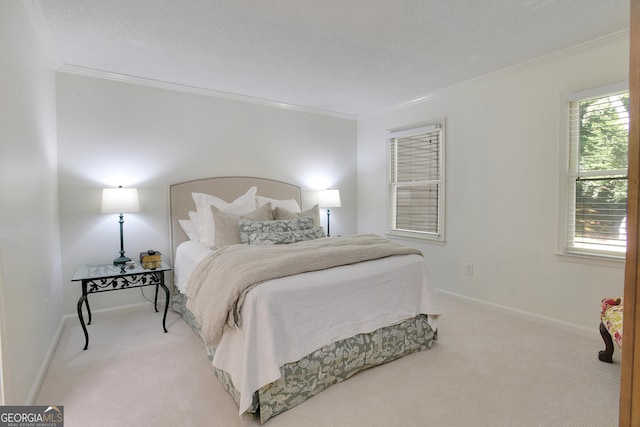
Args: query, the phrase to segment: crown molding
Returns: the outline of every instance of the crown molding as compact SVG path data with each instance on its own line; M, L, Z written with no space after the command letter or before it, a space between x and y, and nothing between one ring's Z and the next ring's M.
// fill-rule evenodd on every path
M431 100L443 94L452 89L512 72L534 64L542 64L568 54L575 54L625 38L629 39L629 29L623 30L525 62L490 73L471 79L444 87L418 97L377 110L362 114L349 114L291 104L233 93L185 85L135 76L122 74L62 63L55 48L52 35L38 2L34 0L26 0L21 2L24 6L25 10L54 70L60 72L98 78L151 87L229 100L318 115L349 120L356 120L365 119L399 110Z
M135 76L116 73L67 64L64 64L55 71L59 72L103 79L138 85L193 94L212 97L229 100L254 104L270 107L348 120L356 120L357 116L348 114L307 107L265 99L232 93L185 85Z
M502 75L514 72L533 65L539 65L556 60L560 57L568 55L573 55L599 47L623 39L629 39L630 33L628 28L608 35L542 56L516 65L505 68L471 79L444 87L419 97L374 111L356 116L358 120L369 118L403 109L407 107L420 104L431 100L453 89L477 82L490 79Z

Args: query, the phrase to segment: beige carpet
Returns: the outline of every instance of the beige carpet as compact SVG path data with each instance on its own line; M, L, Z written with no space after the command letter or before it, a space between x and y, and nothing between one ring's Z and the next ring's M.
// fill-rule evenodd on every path
M618 426L620 353L616 352L613 365L598 362L597 351L603 347L599 335L585 336L556 329L445 295L442 301L446 314L439 322L439 339L431 349L361 373L347 381L333 386L293 409L275 417L264 425L272 427L343 426L453 426L554 426ZM252 426L258 424L240 422L234 401L224 390L212 373L200 340L177 314L170 311L167 322L169 333L162 333L161 313L155 313L151 305L148 310L109 316L96 316L90 328L90 348L83 352L84 338L79 323L73 322L65 330L36 402L40 405L64 405L65 427L122 426ZM594 332L597 327L598 304L594 304Z

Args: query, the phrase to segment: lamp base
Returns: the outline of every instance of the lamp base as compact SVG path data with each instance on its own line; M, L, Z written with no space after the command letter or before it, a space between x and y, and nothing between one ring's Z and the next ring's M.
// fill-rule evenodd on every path
M116 266L120 266L126 264L126 263L131 261L131 259L127 257L123 256L120 256L113 261L113 264Z
M125 256L125 252L123 242L123 225L124 221L122 212L119 214L119 218L120 244L120 257L116 258L113 262L114 266L120 266L124 269L126 263L132 260Z

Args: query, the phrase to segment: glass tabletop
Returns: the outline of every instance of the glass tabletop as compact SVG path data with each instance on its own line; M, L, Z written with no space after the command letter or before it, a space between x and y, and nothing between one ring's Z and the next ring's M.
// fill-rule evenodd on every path
M146 274L154 272L164 272L172 269L164 262L162 262L160 267L153 269L144 269L138 262L134 262L120 266L116 266L112 264L98 265L82 265L78 266L70 281L76 281L97 279L142 274Z

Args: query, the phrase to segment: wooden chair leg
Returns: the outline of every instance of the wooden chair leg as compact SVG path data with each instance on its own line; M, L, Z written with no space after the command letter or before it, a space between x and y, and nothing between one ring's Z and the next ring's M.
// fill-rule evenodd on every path
M605 349L598 352L598 356L599 360L608 363L612 363L612 358L614 351L614 344L612 338L610 334L603 323L601 321L600 325L599 330L605 344Z

